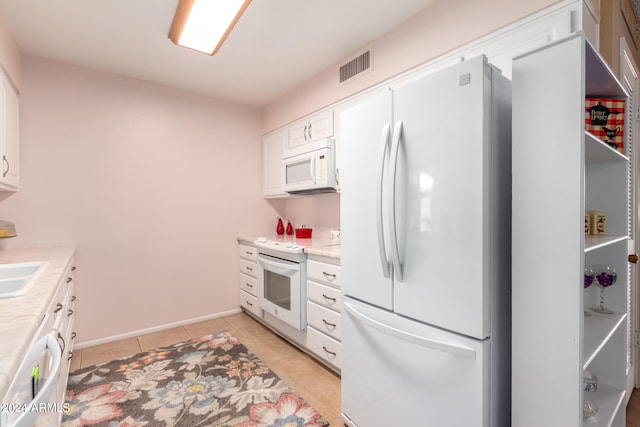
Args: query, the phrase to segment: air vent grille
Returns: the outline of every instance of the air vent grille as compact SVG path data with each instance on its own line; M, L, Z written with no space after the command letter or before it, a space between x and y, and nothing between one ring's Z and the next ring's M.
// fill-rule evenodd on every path
M361 54L339 67L339 82L342 83L351 78L367 70L371 67L371 54L369 49Z

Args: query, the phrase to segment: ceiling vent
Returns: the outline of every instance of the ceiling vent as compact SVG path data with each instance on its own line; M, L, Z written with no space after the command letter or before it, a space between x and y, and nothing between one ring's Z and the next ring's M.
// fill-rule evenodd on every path
M371 49L367 48L367 49L352 59L345 63L339 67L339 83L343 83L352 78L361 74L366 71L371 69L372 62L371 59Z

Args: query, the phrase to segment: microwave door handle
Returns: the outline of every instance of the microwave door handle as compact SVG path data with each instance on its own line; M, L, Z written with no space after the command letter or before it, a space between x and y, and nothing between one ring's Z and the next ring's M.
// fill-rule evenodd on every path
M316 184L316 169L317 153L313 153L310 162L310 172L311 180L314 185Z
M384 202L383 197L384 172L385 160L387 155L390 137L390 124L385 124L382 131L378 158L377 177L376 181L377 185L376 196L376 208L377 230L379 255L384 276L386 278L390 277L390 264L385 245L384 234L383 211L383 206Z

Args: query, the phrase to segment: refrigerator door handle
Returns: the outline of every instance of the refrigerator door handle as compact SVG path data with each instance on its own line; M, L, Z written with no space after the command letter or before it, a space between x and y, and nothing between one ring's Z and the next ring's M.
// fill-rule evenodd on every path
M399 253L396 216L396 195L395 195L397 171L397 165L400 146L403 131L403 124L402 119L396 122L393 133L393 139L391 148L390 171L391 185L390 183L391 199L391 215L389 227L390 229L391 251L391 256L396 277L401 282L403 278L403 271Z
M449 353L458 356L466 358L475 359L476 355L476 351L471 348L425 337L413 334L409 332L398 329L382 323L360 312L347 302L343 302L343 308L354 317L367 325L384 333L405 341L411 342L422 346Z
M383 199L384 169L386 156L390 138L390 124L385 124L382 132L380 144L380 150L378 158L377 179L376 178L377 186L376 214L377 220L377 230L379 254L384 277L389 278L391 273L390 268L390 263L387 254L384 238L383 207Z

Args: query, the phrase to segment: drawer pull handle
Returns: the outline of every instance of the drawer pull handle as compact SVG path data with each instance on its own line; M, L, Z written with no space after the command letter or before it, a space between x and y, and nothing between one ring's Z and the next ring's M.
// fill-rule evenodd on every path
M336 352L333 352L329 350L324 346L322 346L323 350L328 354L329 354L334 357L338 356Z
M69 283L73 280L72 277L68 277L66 280L66 283Z
M78 334L74 331L73 333L72 331L71 339L75 339L77 335Z
M74 267L73 265L71 268L71 271L75 271L76 269L75 265Z
M73 355L73 352L69 352L69 354L67 358L68 361L72 359Z
M54 308L54 313L58 313L63 308L63 304L59 303L57 303L55 310Z
M66 344L64 339L62 335L59 333L58 332L57 338L61 347L61 351L63 354L66 347ZM60 343L61 341L61 345Z
M245 253L250 256L254 255L252 254L254 253L250 251L246 251Z
M253 285L249 283L246 283L246 286L250 288L253 288Z
M69 318L72 314L73 316L74 311L71 309L69 309L68 312L68 316Z
M252 271L254 270L250 267L246 267L245 266L246 270L250 271Z
M253 304L251 302L247 301L246 300L246 304L251 307L253 307Z
M327 321L324 319L322 319L323 323L327 326L331 328L335 329L337 325L333 323L331 323Z
M336 278L336 274L334 274L328 273L323 271L323 275L329 280L335 280Z
M74 302L76 300L76 296L74 294L71 298L71 302Z
M321 295L327 300L327 301L331 303L335 303L337 301L336 298L330 297L324 294Z

